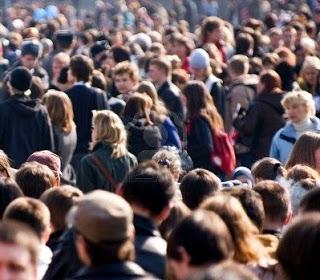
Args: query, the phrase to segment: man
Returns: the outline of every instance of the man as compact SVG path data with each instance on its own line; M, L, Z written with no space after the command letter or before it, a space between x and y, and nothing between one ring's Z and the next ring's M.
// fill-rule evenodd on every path
M154 279L150 277L147 278L145 271L139 266L132 261L134 257L134 249L133 245L134 233L134 228L132 223L133 217L132 209L128 203L118 195L108 192L100 190L96 190L84 196L75 208L70 218L76 233L75 241L78 254L85 267L72 279L120 279L124 280L131 279Z
M8 156L12 160L14 168L18 168L23 162L25 162L29 155L38 150L54 150L54 143L51 123L47 111L44 106L42 106L38 100L32 100L30 97L30 91L32 76L29 70L24 67L18 67L10 73L9 83L9 87L11 95L8 100L0 104L0 147Z
M136 262L147 271L160 278L163 279L165 275L166 242L161 237L158 227L162 221L166 219L170 212L170 205L175 193L175 188L173 178L169 171L165 170L152 162L146 162L138 166L130 173L120 189L120 193L130 204L134 213L134 224L136 232L135 242L136 254Z

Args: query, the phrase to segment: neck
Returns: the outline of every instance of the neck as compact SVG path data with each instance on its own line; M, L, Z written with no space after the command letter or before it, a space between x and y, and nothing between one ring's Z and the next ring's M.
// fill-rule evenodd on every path
M159 79L154 83L158 86L156 87L160 88L168 79L167 77L163 77Z
M270 221L270 220L266 218L266 219L263 226L263 230L277 231L281 232L282 230L283 224L280 222Z
M132 210L133 208L133 213L135 214L151 220L156 224L158 225L161 221L159 222L157 218L153 217L150 212L150 211L136 204L131 204Z

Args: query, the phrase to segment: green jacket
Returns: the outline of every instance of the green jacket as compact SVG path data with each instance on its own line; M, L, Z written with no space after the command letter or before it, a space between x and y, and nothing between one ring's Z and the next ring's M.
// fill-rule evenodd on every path
M109 144L105 142L101 142L96 146L92 152L94 154L98 157L112 176L115 181L121 183L129 172L137 165L137 160L135 156L128 152L125 156L115 159L111 157L112 150ZM111 185L99 170L95 163L94 164L89 154L81 159L78 169L77 174L77 186L85 193L97 189L101 189L109 191L111 190Z

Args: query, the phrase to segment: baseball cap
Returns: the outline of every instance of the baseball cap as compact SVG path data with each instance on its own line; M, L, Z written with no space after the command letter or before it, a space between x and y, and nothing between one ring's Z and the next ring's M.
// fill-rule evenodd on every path
M47 166L48 167L53 171L56 176L60 176L61 175L61 171L60 169L61 165L61 161L58 155L48 150L41 150L43 151L39 151L35 152L28 157L27 162L30 162L34 161Z

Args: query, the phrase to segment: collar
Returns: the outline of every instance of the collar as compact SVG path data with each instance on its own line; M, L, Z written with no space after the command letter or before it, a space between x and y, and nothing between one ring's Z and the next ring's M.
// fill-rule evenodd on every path
M154 222L150 219L142 216L140 215L134 214L134 221L133 219L134 226L136 230L136 234L139 235L156 236L161 237L161 235L157 228L157 227Z
M79 85L86 85L84 86L89 87L92 85L88 82L78 81L79 82L75 82L74 85L74 86Z

